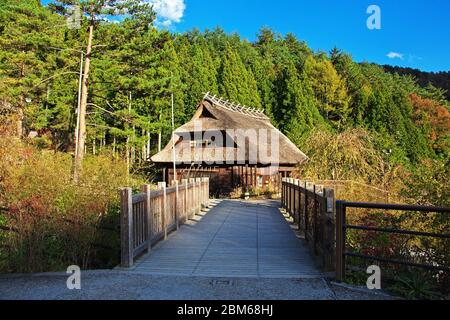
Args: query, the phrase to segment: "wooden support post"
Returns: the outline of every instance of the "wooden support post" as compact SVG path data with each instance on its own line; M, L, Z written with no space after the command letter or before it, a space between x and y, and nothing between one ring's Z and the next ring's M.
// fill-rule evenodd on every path
M167 199L166 182L159 182L158 184L158 188L159 190L163 190L162 211L162 224L164 232L164 240L168 239L167 238L168 233L167 222Z
M248 186L248 165L245 165L245 167L243 167L244 175L244 183L246 190Z
M210 206L210 180L209 178L205 178L206 188L206 208L209 208Z
M233 167L235 166L231 167L231 188L234 189L235 187L235 167Z
M175 182L174 180L175 190L175 205L174 207L175 211L175 215L176 229L178 232L180 225L180 218L179 199L179 182L177 179Z
M185 187L184 194L183 209L183 213L185 217L185 221L186 223L189 219L188 208L187 209L188 201L188 180L186 179L182 179L182 183Z
M150 185L143 185L141 188L141 192L145 194L146 196L145 205L144 203L145 209L146 220L147 234L147 240L148 242L147 251L150 252L152 247L152 240L153 236L152 232L153 228L153 215L151 209L151 189Z
M309 241L308 236L308 230L309 228L308 223L309 219L308 206L308 187L307 189L308 184L305 180L304 185L304 190L305 194L304 199L304 216L305 222L304 226L305 232L305 240L308 241Z
M324 253L324 259L323 263L325 271L335 271L335 258L336 254L335 249L335 223L336 225L335 217L336 213L335 196L333 189L324 188L323 194L325 201L323 207L324 228L324 234L325 238L323 251Z
M133 236L132 232L133 228L132 199L132 188L125 188L120 191L121 201L121 240L121 266L125 268L129 268L133 266Z
M289 210L290 215L292 216L293 212L293 203L294 199L293 186L293 178L289 178L290 197Z
M191 178L190 180L191 188L191 192L190 190L191 195L190 199L190 203L191 209L190 207L190 212L189 214L191 215L192 219L194 218L196 213L195 212L195 188L196 184L195 183L195 178Z
M318 216L317 218L318 213L317 206L317 202L316 185L313 185L313 229L312 227L313 235L313 250L315 255L317 256L318 254L317 246L318 238Z
M298 223L300 215L299 209L300 210L299 204L300 194L300 181L297 179L295 179L294 182L295 191L294 206L294 223Z
M346 238L345 229L346 214L345 201L336 201L336 255L335 259L336 263L336 280L340 282L344 281L345 275L345 255L346 241L345 236Z
M302 217L304 216L303 211L304 209L302 205L302 199L305 196L302 197L302 194L304 194L303 186L304 186L303 181L299 180L298 183L299 192L298 203L298 220L297 222L298 226L298 230L302 230Z
M287 190L286 188L287 194L287 213L290 213L290 209L291 195L290 190L291 192L290 185L290 178L287 178L286 183Z
M196 209L196 213L199 214L201 213L201 201L202 203L201 196L202 195L201 188L201 178L197 178L196 181L196 203L195 207Z

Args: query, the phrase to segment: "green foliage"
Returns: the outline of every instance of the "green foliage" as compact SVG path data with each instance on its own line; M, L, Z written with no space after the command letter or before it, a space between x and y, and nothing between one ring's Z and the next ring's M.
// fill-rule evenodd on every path
M403 180L405 185L402 191L403 195L407 198L414 199L414 202L425 205L450 206L450 186L448 182L450 175L450 159L444 160L425 160L412 170Z
M256 82L252 72L246 68L237 52L227 43L222 59L222 64L220 68L219 87L220 94L231 101L239 101L241 104L261 108L261 103L257 88Z
M86 29L92 15L117 14L128 8L130 13L119 23L95 20L94 44L101 44L93 49L88 108L88 150L94 150L94 144L113 145L113 149L121 154L134 150L133 162L145 156L139 151L157 136L163 137L162 145L169 141L171 129L171 94L174 93L176 126L181 125L192 116L201 97L208 91L245 105L264 109L278 127L299 146L303 143L313 129L344 131L353 127L363 127L377 133L376 141L383 141L383 148L394 150L397 164L416 163L426 158L435 157L434 150L427 139L428 132L417 125L409 94L415 93L425 98L442 100L444 93L431 86L420 88L412 78L385 73L382 68L367 63L357 64L349 56L335 48L328 57L324 52L315 54L292 34L281 36L268 29L262 29L255 44L242 39L236 34L229 35L219 28L201 33L197 29L181 35L155 29L152 25L154 13L148 5L137 0L119 1L81 1L81 9L86 13L80 29L67 29L64 18L69 8L79 1L55 1L49 8L41 6L35 1L8 1L2 6L0 28L0 75L3 79L0 86L0 97L24 112L24 130L38 130L43 134L50 132L54 149L69 151L73 148L78 92L79 48L84 48L86 40ZM157 152L154 143L151 152Z
M389 291L393 293L411 300L440 300L445 297L439 292L439 287L436 285L434 280L430 274L425 272L421 272L416 270L409 270L394 277L393 282L388 288Z
M147 165L146 160L158 151L157 138L163 146L171 137L171 98L173 93L175 109L175 125L179 126L191 118L205 92L219 94L242 105L264 109L275 125L309 156L310 161L299 169L299 175L315 180L350 180L363 184L372 184L386 191L398 192L404 182L403 198L422 203L448 205L448 149L449 115L445 92L431 85L419 86L412 77L386 73L381 67L366 63L358 64L348 55L335 48L329 54L315 53L292 34L282 36L266 28L262 29L254 43L242 39L236 34L227 34L219 28L201 33L197 30L176 34L157 29L152 25L155 15L148 2L136 0L60 0L47 7L34 0L19 1L1 0L0 12L0 135L10 135L21 122L25 132L38 131L39 137L29 141L42 151L3 139L0 151L0 205L14 208L11 214L0 216L1 225L12 225L20 229L20 234L0 233L10 246L2 255L4 270L16 270L36 262L34 270L56 269L68 262L104 264L104 255L93 249L92 242L116 240L95 233L96 227L105 222L113 224L117 216L116 187L132 183L126 179L126 164L117 159L129 159L136 172ZM87 25L95 25L91 70L89 77L87 151L101 156L87 158L80 188L70 182L71 157L67 154L50 154L48 150L73 151L80 66L80 49L86 47ZM74 4L81 4L83 15L80 29L68 29L64 18ZM433 218L428 222L410 219L427 230L436 230L449 222ZM128 13L119 23L92 18L124 13ZM433 259L441 259L446 247L436 243ZM64 218L81 222L78 230ZM10 106L7 118L2 111L6 104Z

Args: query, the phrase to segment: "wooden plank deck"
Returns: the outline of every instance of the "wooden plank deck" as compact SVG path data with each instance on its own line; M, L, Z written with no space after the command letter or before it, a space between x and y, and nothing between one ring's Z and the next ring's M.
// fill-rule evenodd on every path
M170 236L167 241L161 243L148 254L137 261L136 265L130 272L167 275L226 277L295 278L316 277L323 276L316 267L306 245L303 240L298 239L288 223L278 209L279 202L264 201L254 202L224 200L219 202L202 217L198 217Z

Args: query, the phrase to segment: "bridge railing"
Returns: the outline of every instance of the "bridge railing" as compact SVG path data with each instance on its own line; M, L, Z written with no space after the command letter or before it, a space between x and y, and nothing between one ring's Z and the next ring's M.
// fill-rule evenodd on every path
M121 216L120 220L121 236L121 266L127 268L132 266L135 258L144 253L150 251L153 245L162 240L166 239L169 233L178 230L179 226L192 218L204 208L209 207L209 178L198 178L189 180L185 179L180 183L176 181L167 189L166 183L158 183L158 190L151 190L149 185L142 186L141 193L134 195L131 188L125 188L120 190L121 200Z
M282 182L282 208L291 216L308 243L312 251L322 264L324 271L334 271L336 280L343 281L346 273L346 258L352 257L370 261L375 261L400 266L407 266L450 273L449 263L440 265L433 262L426 264L380 256L364 254L351 251L351 246L348 242L349 231L353 231L392 235L417 236L432 239L450 240L450 233L444 233L413 231L408 228L391 228L356 224L349 222L347 215L347 208L371 210L379 210L380 216L385 212L393 211L446 214L450 213L450 207L441 207L395 204L368 203L350 202L340 200L336 201L334 191L319 185L290 178L284 178ZM370 246L366 242L363 246ZM411 260L415 257L410 256Z
M411 261L414 256L410 253L407 258L402 258L402 260L386 257L373 255L363 254L356 252L352 252L350 246L347 245L347 236L349 230L356 230L359 232L365 232L392 235L400 235L412 237L424 237L430 239L439 239L447 241L447 245L450 244L450 233L446 233L426 232L409 230L404 228L392 228L357 225L348 221L347 216L347 208L372 210L374 209L386 211L395 210L393 211L413 212L420 214L434 213L439 214L450 214L450 207L439 207L415 205L391 204L367 203L336 201L336 280L340 281L344 281L346 273L346 258L353 257L369 261L375 261L379 263L385 263L400 266L406 266L424 269L444 272L450 275L450 267L448 257L447 264L441 264L431 261L428 263L419 263ZM410 261L407 261L408 257Z
M311 183L290 178L283 178L282 183L282 207L293 219L299 230L304 236L310 248L322 266L325 271L335 271L335 203L334 190L319 185L315 185Z

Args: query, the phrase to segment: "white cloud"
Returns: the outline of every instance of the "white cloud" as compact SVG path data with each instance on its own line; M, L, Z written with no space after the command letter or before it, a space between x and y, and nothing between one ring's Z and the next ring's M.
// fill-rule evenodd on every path
M186 8L185 0L146 0L150 3L153 4L153 8L157 15L157 19L156 23L165 27L170 27L174 23L179 23L184 16L184 12Z
M403 60L404 58L404 54L395 52L389 52L387 55L388 58L393 59L399 59Z

